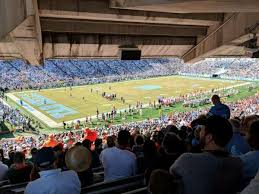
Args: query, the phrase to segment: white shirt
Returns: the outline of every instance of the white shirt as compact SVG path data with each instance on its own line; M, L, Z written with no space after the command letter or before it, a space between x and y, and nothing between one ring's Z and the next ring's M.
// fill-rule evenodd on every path
M127 150L120 149L116 147L111 147L113 148L107 148L102 151L100 155L100 161L102 162L104 169L104 180L107 181L118 179L120 178L132 176L136 174L136 170L137 166L136 162L136 158L135 154Z
M8 170L8 166L2 163L2 161L0 161L0 181L3 181L6 176L6 174Z
M72 171L65 171L61 172L61 169L55 169L51 170L43 171L39 172L40 176L40 178L36 180L31 182L27 185L25 190L25 194L80 194L81 190L81 185L80 181L76 172Z

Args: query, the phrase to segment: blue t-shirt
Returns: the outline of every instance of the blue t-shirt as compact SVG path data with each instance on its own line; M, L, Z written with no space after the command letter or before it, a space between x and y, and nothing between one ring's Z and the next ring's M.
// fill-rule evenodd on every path
M250 147L245 139L240 133L236 132L234 132L232 137L230 141L226 147L227 151L233 155L235 156L247 153L248 152L251 150Z
M224 117L222 118L229 119L230 117L230 110L228 106L224 104L220 103L219 103L215 105L211 107L211 108L208 114L210 115L219 116Z
M259 151L251 151L247 153L239 156L243 163L243 175L245 179L252 179L256 174L259 168Z

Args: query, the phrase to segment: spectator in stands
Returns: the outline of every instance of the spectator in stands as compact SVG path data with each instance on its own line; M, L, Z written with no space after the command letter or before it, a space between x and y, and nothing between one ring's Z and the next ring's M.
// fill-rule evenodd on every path
M112 136L108 136L106 142L107 140L107 147L110 148L114 147L115 146L114 137Z
M163 140L162 145L159 151L160 155L159 160L158 160L160 164L158 166L163 169L169 169L169 168L179 156L185 152L185 147L183 142L175 133L169 132L165 135L165 136Z
M212 115L216 116L220 116L226 119L229 119L230 117L230 108L226 105L222 103L221 102L220 97L217 95L213 95L211 99L211 100L214 105L215 106L212 106L208 113L208 116L212 116Z
M53 149L53 150L55 154L56 162L55 160L56 167L62 169L60 170L64 170L66 169L65 160L65 154L63 150L63 145L59 143L59 144L56 145Z
M98 138L95 140L95 151L96 151L99 156L102 150L103 150L102 145L102 139Z
M38 151L36 158L36 163L40 171L39 174L40 174L40 178L36 180L29 183L26 187L25 194L36 194L34 193L41 194L46 193L71 194L71 193L75 194L79 194L81 190L81 186L80 181L76 173L76 172L69 170L71 171L65 171L61 172L61 170L56 168L55 161L56 161L55 154L52 148L48 147L44 147Z
M250 183L241 193L242 194L258 194L259 188L259 171L258 169L257 175L255 177Z
M154 141L150 140L146 140L144 143L143 147L144 157L144 168L143 172L146 171L145 177L147 181L148 182L150 174L150 173L147 172L146 169L151 169L155 164L158 159L158 154L156 146Z
M249 134L249 131L251 127L251 124L255 121L259 120L259 116L257 115L248 115L250 116L243 117L241 121L241 132L247 135Z
M4 164L8 165L9 161L8 159L4 157L4 150L2 149L0 149L0 161Z
M245 139L240 132L240 121L236 119L230 119L229 122L231 123L233 131L233 135L230 141L226 147L227 151L233 155L239 155L247 153L249 150L250 152L250 147Z
M245 180L246 183L249 183L250 180L255 177L256 174L259 168L259 120L252 123L248 134L248 141L252 149L253 150L243 155L238 156L241 158L241 159L243 163L243 176Z
M106 181L115 180L120 178L127 177L135 175L137 170L136 157L134 153L130 152L128 147L130 142L130 134L129 132L125 130L121 130L118 134L118 146L116 147L107 148L102 151L100 155L100 161L102 162L104 169L104 180Z
M31 152L31 157L28 161L32 163L33 164L35 164L36 158L36 157L38 150L37 148L32 148L30 154Z
M175 179L172 175L170 175L168 171L159 169L155 170L154 170L151 175L148 187L149 191L153 194L175 194L179 193L180 185Z
M160 149L162 142L164 138L164 134L165 135L162 131L154 131L151 137L151 138L155 143L158 151Z
M144 160L144 150L143 152L144 139L142 135L136 135L134 139L134 143L136 144L132 147L133 154L134 152L137 158L137 165L138 173L143 173L145 169Z
M2 155L0 155L0 181L2 181L6 179L7 179L8 166L4 164L3 165L2 159Z
M91 152L92 161L91 168L96 168L100 166L101 164L100 162L98 153L94 150L91 149L92 143L90 140L86 139L84 141L83 139L82 145L86 148Z
M90 185L93 184L93 174L91 166L92 159L91 156L91 152L86 148L80 145L76 146L75 146L68 150L65 157L66 165L68 169L76 171L80 180L81 184L81 187L85 187Z
M134 140L135 144L132 148L133 154L134 152L137 158L142 157L143 159L144 155L143 150L144 139L141 135L137 135Z
M14 158L15 152L12 150L8 152L9 161L8 159L5 164L8 165L9 169L10 167L14 162Z
M151 166L147 169L145 173L146 181L148 182L150 176L153 170L158 169L162 169L168 171L168 170L170 167L181 154L185 151L183 142L182 141L176 134L171 132L167 132L162 142L162 145L159 151L159 154L152 166Z
M14 162L9 169L7 175L9 180L11 184L26 182L30 181L30 175L32 168L32 166L31 165L26 163L25 160L25 156L23 152L15 152L13 162Z
M185 193L188 194L235 194L239 189L240 184L242 176L242 163L240 159L232 157L226 152L224 148L230 140L233 134L231 124L225 119L221 117L217 116L210 116L207 120L204 128L201 128L200 135L200 141L204 149L204 153L186 153L180 156L170 168L170 173L176 176L180 176L183 181Z

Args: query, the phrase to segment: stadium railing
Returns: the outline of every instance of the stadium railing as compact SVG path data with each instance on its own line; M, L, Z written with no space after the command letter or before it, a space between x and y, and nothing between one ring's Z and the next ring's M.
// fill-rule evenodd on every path
M144 177L144 175L136 175L138 176L129 177L120 179L113 181L98 183L88 187L82 188L81 193L82 194L106 194L110 193L115 194L122 194L120 193L131 191L135 189L138 189L145 186Z
M144 181L144 176L142 175L136 175L138 176L129 177L120 179L113 181L97 183L93 185L86 187L82 188L81 193L84 194L103 194L107 193L120 194L124 192L132 191L141 188L145 186ZM0 187L0 194L22 194L24 193L27 182L23 183L7 185Z
M12 184L8 184L0 187L0 194L9 194L18 193L16 194L20 193L24 193L25 188L28 183L29 182L23 182L25 183ZM20 190L20 192L16 192L19 190Z
M9 194L13 193L18 194L23 194L26 186L28 184L27 182L23 183L15 184L9 184L11 183L7 180L3 181L0 181L0 194ZM98 183L103 182L104 178L103 166L98 168L94 168L93 170L94 176L94 183Z
M147 187L144 187L130 191L122 193L123 194L147 194L148 190L148 188Z
M0 181L0 188L5 185L9 184L9 180L2 180L4 181Z

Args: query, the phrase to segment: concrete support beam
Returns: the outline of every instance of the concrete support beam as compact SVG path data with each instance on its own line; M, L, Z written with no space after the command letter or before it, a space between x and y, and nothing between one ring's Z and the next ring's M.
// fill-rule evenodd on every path
M259 0L238 0L240 1L232 0L110 0L110 6L114 8L127 9L141 10L152 11L164 12L173 13L227 13L232 12L230 13L237 12L259 12Z
M142 25L138 23L134 23L102 22L97 22L82 20L70 20L47 18L41 18L41 23L42 31L55 32L69 32L74 33L97 34L109 34L114 35L112 34L123 35L143 35L150 36L148 35L159 36L184 36L188 37L189 36L194 37L198 35L206 35L207 31L206 27L199 26L169 25L156 25L152 24L152 25L148 24Z
M191 63L196 62L210 56L217 55L233 55L234 52L238 55L244 55L245 51L243 47L240 47L240 45L253 37L249 29L259 23L259 13L237 13L226 19L224 23L206 37L194 47L186 53L183 57L184 61Z
M37 0L33 0L33 6L35 13L34 18L35 16L35 26L36 36L38 41L39 47L40 52L42 53L42 36L41 27L39 15L38 4Z
M35 18L34 16L30 16L25 20L11 32L8 35L0 44L0 58L5 58L12 57L21 58L25 60L29 63L35 65L40 64L41 62L42 56L42 52L40 48L37 33L35 22Z
M37 0L2 0L0 3L0 14L4 17L0 17L0 40L1 38L0 47L0 58L21 58L25 60L31 64L40 64L42 59L42 47L41 28L38 10Z
M214 25L219 22L223 20L223 14L215 13L200 14L200 13L185 14L163 13L147 11L129 10L117 9L113 9L109 8L109 2L106 0L63 0L61 5L60 0L38 0L40 17L71 19L91 20L96 21L104 21L123 22L148 23L152 24L185 25L190 25L209 26Z
M0 40L4 38L8 33L15 29L15 27L21 23L27 16L26 0L1 0L0 3Z
M135 45L142 50L142 57L158 57L165 56L170 57L175 56L179 57L196 43L196 39L188 37L182 38L174 37L174 38L154 36L134 36L112 35L75 34L61 33L57 33L43 32L43 42L44 58L58 58L62 57L69 58L73 57L80 58L102 58L117 58L118 56L119 46L124 45Z

